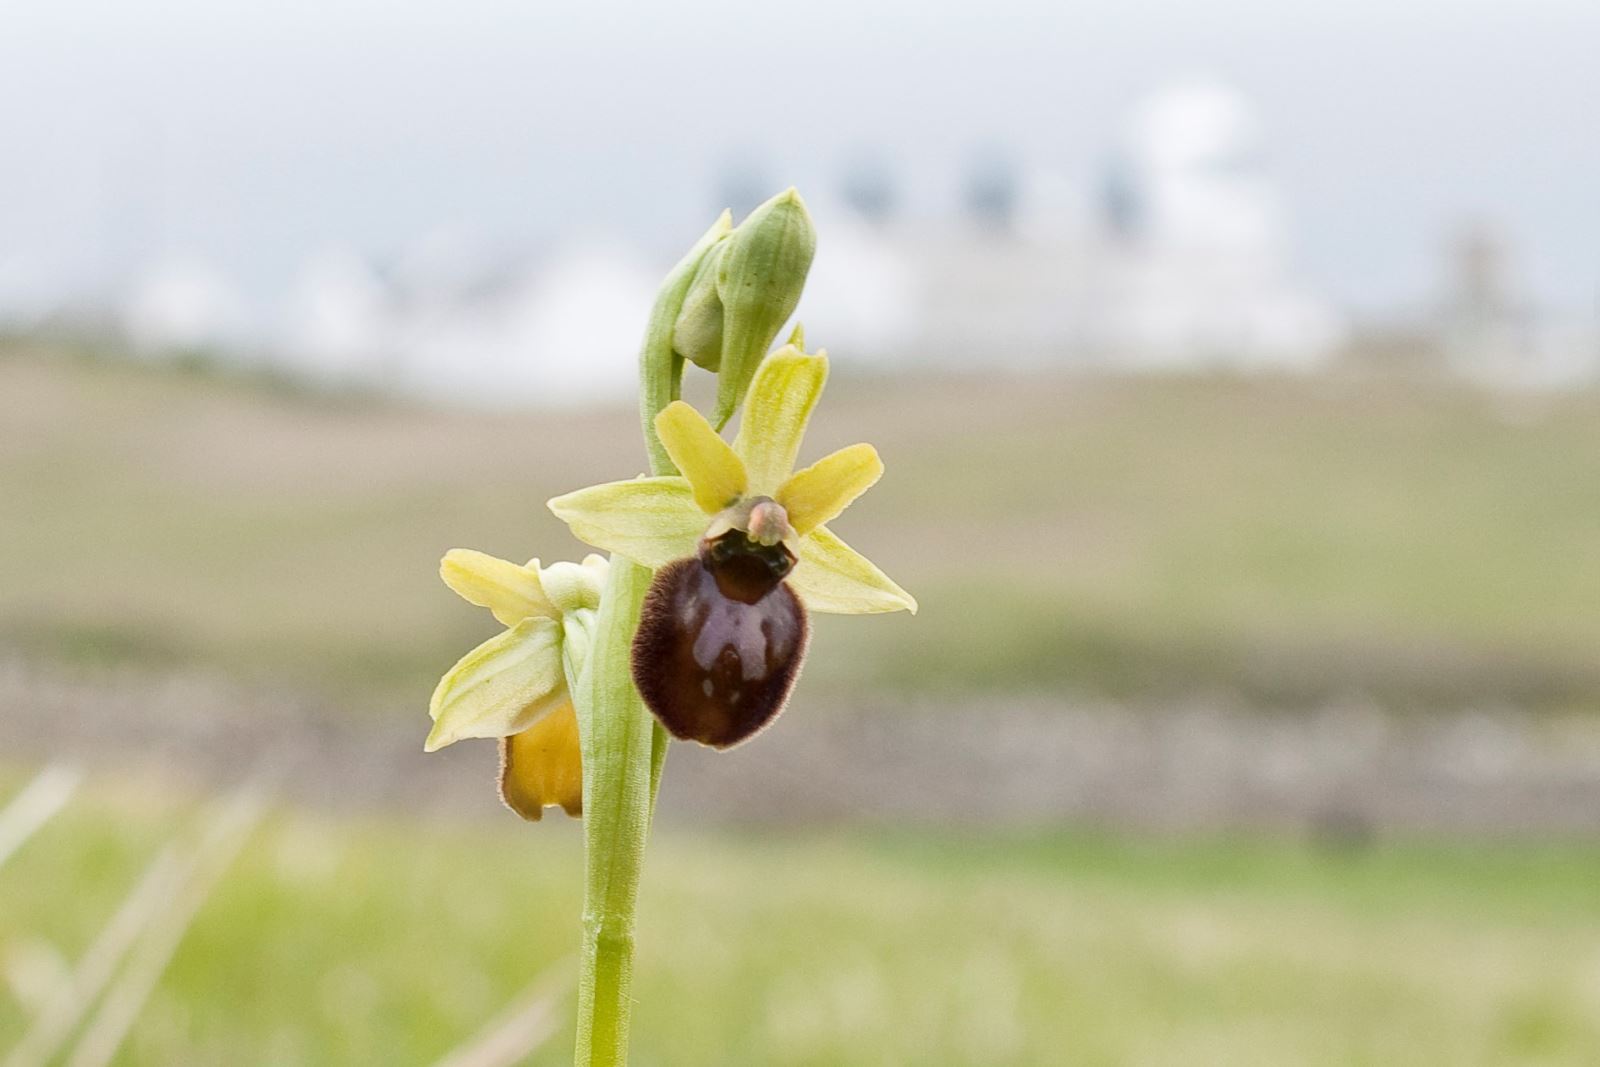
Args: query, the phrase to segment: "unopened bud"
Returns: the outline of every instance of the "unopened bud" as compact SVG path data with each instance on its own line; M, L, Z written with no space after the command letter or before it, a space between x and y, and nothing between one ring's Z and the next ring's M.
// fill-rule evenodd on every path
M674 326L673 347L680 355L719 375L717 399L711 422L720 428L731 418L773 341L798 304L815 251L815 230L800 194L791 188L759 206L703 259Z
M710 372L717 372L721 364L723 336L724 308L717 289L717 282L722 256L728 245L725 239L711 248L703 258L689 289L673 331L673 348L681 356Z

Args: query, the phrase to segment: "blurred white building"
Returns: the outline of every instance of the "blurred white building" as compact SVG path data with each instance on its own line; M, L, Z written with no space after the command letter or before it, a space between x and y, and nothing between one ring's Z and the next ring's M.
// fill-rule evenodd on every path
M152 355L172 351L233 353L247 350L251 334L251 318L248 303L235 285L203 257L192 254L176 254L165 257L135 277L119 313L123 330L137 351Z
M386 275L346 249L324 252L306 262L293 288L284 330L277 344L284 367L320 380L374 384L418 395L479 405L563 404L621 397L633 389L638 345L659 278L650 263L628 245L589 238L580 244L557 248L539 262L508 262L462 232L436 234L403 256Z
M334 246L313 254L300 268L291 286L283 327L283 341L279 348L282 367L316 380L340 384L379 382L394 374L399 340L395 327L395 298L388 284L362 255L348 247Z
M1514 275L1508 241L1490 226L1478 221L1461 227L1445 248L1443 289L1427 332L1436 337L1445 372L1497 387L1530 388L1562 387L1593 380L1600 375L1600 333L1593 324L1568 321L1538 312L1532 300L1521 290Z
M1266 166L1262 132L1253 110L1241 96L1220 86L1204 84L1171 89L1149 99L1135 110L1106 183L1106 218L1108 238L1093 280L1091 344L1120 363L1156 367L1311 368L1330 359L1344 331L1333 308L1298 282L1291 269L1288 229L1279 192Z
M1109 164L1097 198L1055 175L1019 175L997 159L986 160L968 179L963 217L948 225L904 224L882 218L851 232L839 254L828 252L831 228L820 248L816 275L836 274L821 292L808 291L805 314L829 342L892 358L1029 367L1091 365L1138 369L1311 368L1330 360L1344 337L1343 323L1332 307L1296 280L1291 269L1285 211L1265 165L1260 127L1244 99L1218 86L1198 85L1164 91L1136 108Z
M1346 324L1333 306L1297 278L1286 208L1266 161L1263 130L1247 100L1223 86L1201 83L1167 88L1132 108L1099 173L1077 177L1018 169L999 152L979 159L959 188L960 207L932 219L905 215L891 169L873 164L847 169L835 199L818 189L811 204L823 230L801 313L812 341L852 360L958 368L1309 371L1325 365L1346 346ZM622 398L634 387L638 344L665 262L623 241L579 233L532 256L461 229L446 227L382 265L348 247L330 246L304 260L276 314L250 308L225 277L194 256L164 260L135 280L121 306L121 323L140 350L205 350L263 358L298 376L328 384L361 384L479 405L562 404ZM1448 372L1497 384L1560 385L1600 377L1600 348L1592 323L1561 327L1537 317L1509 283L1500 246L1481 236L1457 246L1447 291L1420 332ZM0 312L31 301L0 261ZM761 183L747 164L727 184L728 195L753 200Z
M838 223L830 222L820 240L799 313L814 343L880 361L898 358L917 330L922 280L913 260L899 244L887 238L877 221L841 212Z
M448 306L425 302L403 309L399 317L399 385L408 391L482 404L563 404L625 397L635 388L638 347L659 280L658 272L638 253L624 245L590 241L556 251L541 265L512 273L481 292L468 294Z

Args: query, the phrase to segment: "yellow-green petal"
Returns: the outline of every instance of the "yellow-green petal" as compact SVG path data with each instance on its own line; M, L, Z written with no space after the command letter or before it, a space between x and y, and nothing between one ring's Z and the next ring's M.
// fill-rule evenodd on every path
M555 619L532 616L468 652L440 681L429 707L435 723L424 748L430 752L467 738L496 738L522 732L567 700L561 648L561 623Z
M789 345L765 358L750 387L734 448L746 466L750 494L773 496L791 473L808 421L825 384L829 367L825 351L810 356Z
M744 463L729 445L694 407L680 400L670 404L655 417L655 425L658 436L674 463L691 485L696 503L705 513L714 514L731 505L746 493L747 479Z
M838 614L868 614L906 610L915 613L918 608L915 599L890 579L869 560L852 549L825 527L818 527L801 540L797 565L787 580L806 606L813 611Z
M557 614L541 583L537 559L523 566L473 550L452 549L441 559L440 574L445 583L462 598L475 605L488 608L503 625L510 627L527 618L538 616L553 617Z
M547 504L556 516L566 522L574 535L586 543L621 555L651 569L693 554L708 519L695 503L688 481L676 476L642 478L593 486L553 499Z
M877 482L883 472L883 466L875 448L869 444L857 444L835 452L789 477L778 490L775 499L786 511L791 525L797 534L804 535L841 514L849 504Z

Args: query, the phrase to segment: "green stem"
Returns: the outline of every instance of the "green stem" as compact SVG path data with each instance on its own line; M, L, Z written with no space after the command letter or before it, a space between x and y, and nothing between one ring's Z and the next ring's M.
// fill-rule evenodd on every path
M667 747L667 735L648 713L632 681L630 653L643 599L653 575L649 569L613 555L585 666L576 689L583 774L585 849L585 889L575 1064L579 1067L620 1067L626 1065L636 911L644 852ZM653 475L678 473L654 431L654 416L679 395L683 361L673 349L672 331L702 257L731 230L731 217L725 212L664 280L651 315L641 355L641 417Z
M652 804L653 721L632 683L629 655L641 603L652 576L651 571L618 556L612 563L579 693L580 704L588 709L588 727L582 741L586 874L576 1062L580 1067L615 1067L626 1063L636 906Z

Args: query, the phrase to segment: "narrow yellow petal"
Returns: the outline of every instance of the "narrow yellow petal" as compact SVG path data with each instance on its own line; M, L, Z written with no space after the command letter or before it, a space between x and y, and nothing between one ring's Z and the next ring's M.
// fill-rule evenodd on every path
M856 552L825 527L818 527L801 540L797 566L786 579L808 609L819 612L841 614L867 614L908 610L914 614L918 608L915 599L890 579L864 556Z
M542 585L537 560L522 566L473 550L452 549L441 559L440 574L445 583L464 599L473 604L490 609L498 621L509 628L527 618L536 616L553 617L558 615Z
M619 554L648 568L657 568L677 559L692 555L707 524L706 516L695 503L688 481L679 477L653 477L596 485L550 500L548 505L553 513L569 525L573 534L587 544Z
M835 452L789 477L778 490L775 499L786 511L791 525L798 534L804 535L836 517L854 500L877 482L883 472L883 465L874 447L869 444L857 444Z
M574 706L569 702L526 730L501 739L499 781L500 795L506 806L526 820L539 821L545 806L560 806L569 816L580 817L582 812L582 773L578 726Z
M656 416L655 425L658 436L675 464L692 486L696 503L705 513L714 514L731 505L746 493L747 479L744 464L732 448L694 407L682 401L674 401Z
M749 389L734 449L746 466L750 494L773 496L792 470L808 421L826 382L828 363L825 351L810 356L789 345L764 359Z
M561 648L561 622L543 617L530 617L473 649L442 677L429 706L435 724L424 745L429 753L462 739L503 737L526 729L567 699Z

